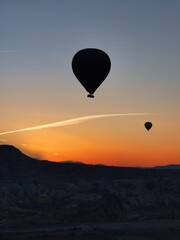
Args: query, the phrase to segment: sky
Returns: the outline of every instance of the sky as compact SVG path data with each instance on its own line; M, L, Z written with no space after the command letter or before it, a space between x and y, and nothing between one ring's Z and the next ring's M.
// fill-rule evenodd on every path
M0 144L9 144L13 145L29 156L54 161L79 161L90 164L103 164L117 166L152 166L172 164L180 164L180 30L180 0L174 0L61 0L0 0L0 133ZM94 99L87 98L87 92L74 76L71 66L72 59L76 52L85 48L96 48L105 51L111 59L111 69L107 77L100 87L96 90ZM154 124L151 130L147 131L144 127L145 121L150 121Z

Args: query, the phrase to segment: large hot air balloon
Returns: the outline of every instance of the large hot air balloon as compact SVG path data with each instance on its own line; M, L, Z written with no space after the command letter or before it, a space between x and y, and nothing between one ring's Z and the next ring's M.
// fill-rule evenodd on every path
M152 123L150 122L146 122L144 125L147 130L149 131L152 127Z
M98 49L90 48L86 48L88 49L83 49L77 52L74 56L72 62L72 68L74 73L76 77L83 86L87 91L90 94L86 95L93 98L95 96L93 95L96 90L106 78L110 70L111 66L111 62L109 56L103 51Z

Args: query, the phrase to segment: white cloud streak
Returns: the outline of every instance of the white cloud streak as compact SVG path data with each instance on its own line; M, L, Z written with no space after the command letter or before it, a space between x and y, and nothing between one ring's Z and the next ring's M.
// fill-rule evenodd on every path
M14 130L3 132L0 133L0 137L1 135L5 135L15 133L27 131L38 130L46 128L56 127L60 127L64 126L73 125L85 122L90 120L102 118L113 117L127 116L131 116L148 115L152 113L120 113L118 114L105 114L97 115L85 116L62 121L46 124L32 127L15 130Z
M0 139L1 142L6 142L8 141L4 139Z
M23 143L22 142L21 146L26 147L28 145Z
M19 49L11 49L9 50L0 50L0 53L10 53L22 51Z

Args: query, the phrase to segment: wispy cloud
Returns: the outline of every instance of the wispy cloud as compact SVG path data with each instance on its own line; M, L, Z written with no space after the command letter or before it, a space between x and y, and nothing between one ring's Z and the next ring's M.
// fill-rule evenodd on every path
M3 53L10 53L22 51L21 49L10 49L8 50L0 50L0 54Z
M52 153L57 156L60 154L56 152Z
M4 139L0 139L1 142L6 142L8 141Z
M15 133L27 131L38 130L46 128L56 127L60 127L64 126L73 125L85 122L90 120L102 118L113 117L127 116L131 116L148 115L152 113L119 113L117 114L105 114L97 115L85 116L62 121L46 124L41 125L37 126L31 127L15 130L8 131L0 133L0 136L3 135Z
M21 146L26 147L27 145L28 144L22 143Z

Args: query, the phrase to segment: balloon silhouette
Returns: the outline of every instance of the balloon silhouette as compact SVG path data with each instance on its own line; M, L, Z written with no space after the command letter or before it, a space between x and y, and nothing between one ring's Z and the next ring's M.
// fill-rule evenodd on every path
M146 122L144 125L147 130L149 131L152 127L152 123L150 122Z
M90 48L86 48L88 49L83 49L77 52L74 56L72 62L72 69L76 77L89 94L86 96L92 98L95 96L93 95L96 90L106 78L110 70L111 66L111 62L109 56L103 51L98 49Z

